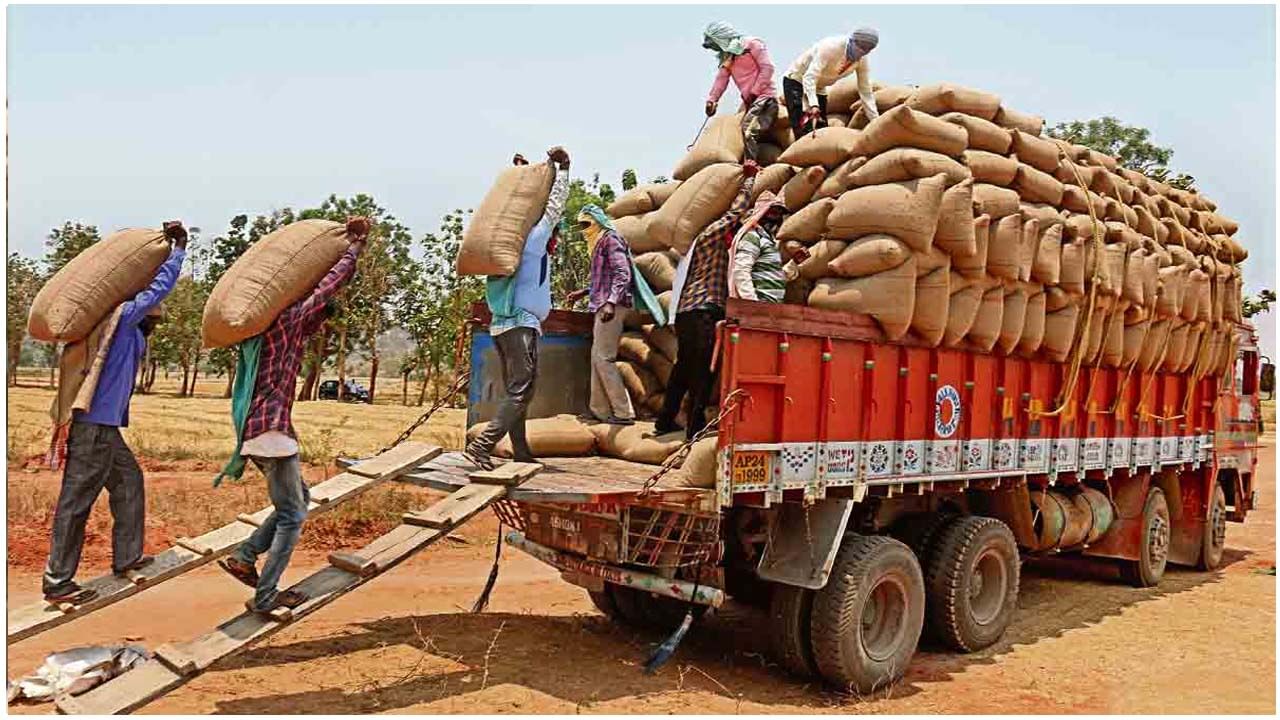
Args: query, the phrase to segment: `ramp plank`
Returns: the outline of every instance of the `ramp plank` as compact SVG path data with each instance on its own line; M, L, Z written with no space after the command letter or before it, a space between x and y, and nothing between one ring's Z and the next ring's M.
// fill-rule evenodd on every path
M476 510L505 495L505 487L501 485L482 485L476 484L461 488L424 511L405 514L402 520L408 524L427 528L442 529L451 528L473 515Z
M347 472L366 477L386 478L416 467L435 458L443 451L440 447L420 442L408 441L371 459L353 464Z

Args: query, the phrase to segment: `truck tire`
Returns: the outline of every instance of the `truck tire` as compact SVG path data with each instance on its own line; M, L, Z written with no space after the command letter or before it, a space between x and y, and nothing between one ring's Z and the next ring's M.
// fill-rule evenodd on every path
M603 590L599 591L588 590L587 593L594 606L603 614L612 620L617 621L622 619L618 607L610 590L610 586L606 584Z
M1020 562L1016 541L1009 526L993 517L968 516L954 521L939 533L936 546L927 563L925 572L926 614L932 636L959 652L971 652L991 646L1003 635L1013 617L1018 593Z
M1200 557L1196 567L1202 570L1212 570L1218 568L1221 563L1225 544L1227 509L1224 490L1222 486L1215 482L1210 495L1209 511L1204 530Z
M724 573L726 593L736 601L749 606L766 609L770 606L771 588L772 583L762 580L751 571L740 568L726 568Z
M1159 583L1164 573L1167 562L1171 531L1169 510L1163 491L1156 486L1149 489L1143 510L1139 559L1120 561L1120 574L1129 583L1137 587L1152 587Z
M916 556L906 545L888 536L845 535L827 585L815 594L811 622L811 641L818 670L825 680L840 688L867 694L888 686L901 677L915 651L923 628L925 597L922 573Z
M618 617L628 624L638 628L669 632L675 629L683 620L685 613L690 609L690 604L673 598L657 595L629 587L607 584L606 589L612 597L618 612ZM700 619L706 610L706 605L693 605L694 619Z
M775 658L789 674L806 679L814 677L817 673L811 641L811 617L815 591L798 587L778 584L772 589L769 613L770 644Z
M956 514L949 512L934 512L930 513L915 513L905 518L897 524L891 536L907 545L917 555L922 567L927 567L930 555L940 531L958 518Z

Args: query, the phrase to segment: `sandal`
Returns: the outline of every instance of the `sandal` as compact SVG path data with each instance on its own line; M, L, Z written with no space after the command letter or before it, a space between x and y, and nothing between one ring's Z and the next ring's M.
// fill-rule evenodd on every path
M278 593L269 608L259 608L254 604L254 600L251 598L245 602L246 609L251 612L259 614L269 615L276 609L281 607L294 609L298 607L309 599L305 594L297 590L290 589Z
M116 576L123 576L131 571L136 571L151 564L156 559L151 555L143 554L135 561L122 569L113 571Z
M219 559L218 566L237 580L248 587L256 589L259 582L259 576L255 566L244 562L234 557Z
M57 594L45 594L43 599L47 602L54 605L68 604L75 605L81 605L97 597L98 594L96 590L80 587L82 586L74 585L70 588Z

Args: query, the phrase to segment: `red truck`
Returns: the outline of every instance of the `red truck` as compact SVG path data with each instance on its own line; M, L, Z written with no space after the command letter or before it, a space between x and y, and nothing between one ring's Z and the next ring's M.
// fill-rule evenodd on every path
M1270 392L1274 368L1261 362L1252 327L1235 325L1236 358L1225 374L1205 377L1087 366L1073 374L1067 364L887 341L869 317L805 307L730 300L718 337L720 398L733 405L718 433L719 469L714 489L687 488L650 466L602 458L560 458L498 507L509 543L560 569L567 581L583 586L603 613L630 624L673 629L689 609L719 606L726 596L765 607L776 660L790 672L865 693L892 683L902 676L924 631L960 653L982 649L1000 639L1015 611L1022 557L1070 553L1116 564L1123 579L1141 587L1159 584L1168 562L1213 570L1222 560L1227 521L1242 522L1254 504L1259 392ZM558 312L547 327L551 347L567 354L589 334L589 318ZM466 464L447 456L419 478L445 491L466 482ZM484 369L486 333L474 332L472 404L493 391ZM581 396L557 386L544 402Z

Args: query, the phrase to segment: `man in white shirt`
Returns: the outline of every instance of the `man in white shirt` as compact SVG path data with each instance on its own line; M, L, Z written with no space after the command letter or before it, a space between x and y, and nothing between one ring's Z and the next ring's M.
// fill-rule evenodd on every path
M826 91L829 86L852 72L856 72L859 96L868 119L875 119L879 115L872 89L866 56L878 45L878 33L874 28L859 28L849 35L823 38L799 56L784 76L783 91L793 132L797 139L819 127L825 127L827 118ZM839 108L836 112L846 112L847 108Z

